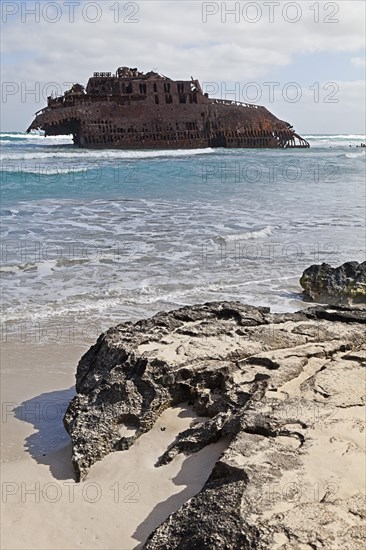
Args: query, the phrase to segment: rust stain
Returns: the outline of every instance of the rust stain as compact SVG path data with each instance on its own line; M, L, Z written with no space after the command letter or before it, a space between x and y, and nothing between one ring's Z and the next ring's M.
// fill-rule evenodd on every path
M120 66L114 75L108 72L95 73L89 80L86 89L81 84L74 84L62 97L48 97L48 106L36 113L36 117L26 132L42 129L46 136L72 134L75 145L85 148L153 149L187 149L211 147L246 148L285 148L292 147L309 148L309 143L295 132L290 124L277 118L263 106L212 98L203 92L198 80L176 81L152 71L145 74L135 69Z

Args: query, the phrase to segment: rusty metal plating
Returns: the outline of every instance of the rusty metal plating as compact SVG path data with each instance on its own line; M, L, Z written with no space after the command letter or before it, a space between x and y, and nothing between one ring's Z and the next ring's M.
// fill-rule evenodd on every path
M202 90L198 80L176 81L152 71L145 74L135 68L119 67L114 75L108 72L97 72L90 78L86 88L76 83L61 97L48 97L48 106L36 113L36 117L26 132L42 129L46 136L72 134L75 144L81 147L88 148L148 149L187 149L211 147L246 148L268 148L309 147L309 143L297 134L289 123L280 120L264 107L240 102L209 98Z

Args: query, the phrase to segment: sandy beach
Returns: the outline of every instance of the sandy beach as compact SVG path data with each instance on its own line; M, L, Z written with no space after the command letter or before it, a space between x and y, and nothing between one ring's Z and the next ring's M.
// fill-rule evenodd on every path
M168 465L155 469L154 463L177 434L199 420L191 409L182 407L165 410L152 431L142 436L130 450L115 453L94 466L83 483L75 483L71 459L71 448L68 436L62 425L63 414L72 395L76 365L83 350L81 345L76 345L66 351L62 345L24 346L12 343L4 346L2 354L2 389L3 395L2 442L2 523L1 546L4 550L33 549L127 549L137 548L162 521L201 489L219 455L225 447L225 441L218 442L189 457L179 455Z
M288 403L298 403L320 393L332 395L333 405L319 401L316 416L308 401L298 413L305 423L307 443L294 462L290 455L298 452L303 430L296 425L298 419L285 421L286 431L274 438L263 437L252 428L238 436L236 443L221 435L219 441L205 446L192 454L179 453L166 465L155 467L157 460L185 429L197 428L209 418L199 416L185 404L165 409L148 432L141 435L127 451L114 451L93 464L83 482L77 483L72 463L71 439L63 427L63 416L75 392L75 373L79 359L89 348L89 343L80 341L66 347L63 342L45 344L5 342L1 355L2 379L2 465L2 518L1 547L5 550L19 550L130 549L141 548L150 534L172 514L181 512L183 504L194 500L205 484L219 458L230 470L259 471L259 478L268 476L267 467L272 461L281 481L247 488L251 511L241 513L256 524L255 506L267 503L261 521L277 522L278 514L295 514L290 526L301 529L291 493L296 488L296 505L320 507L337 501L348 507L360 505L365 484L365 441L363 427L365 412L360 389L365 378L361 368L365 353L356 350L343 360L344 347L337 343L337 338L348 339L348 329L336 322L334 326L314 325L304 317L298 337L294 321L285 322L282 329L264 325L251 342L239 338L229 327L235 326L235 315L229 320L212 320L211 336L200 337L200 322L207 327L205 311L201 321L185 322L183 331L174 329L162 339L146 332L148 343L137 345L136 353L170 365L172 372L186 364L193 369L208 357L224 364L224 359L242 353L260 357L260 346L271 341L277 350L236 371L233 381L237 388L250 386L267 364L282 362L276 390L269 386L263 398L268 404L256 404L254 410L260 414L270 414L269 421L282 422L289 413ZM249 306L237 306L248 308L249 327L259 311ZM135 332L145 338L145 329L129 326L125 330ZM316 335L320 343L308 344L304 334ZM356 323L352 338L359 339L363 329ZM131 435L128 427L121 426L120 436ZM206 385L198 382L199 391L209 392ZM247 506L244 492L239 507ZM213 403L221 390L212 393ZM321 344L323 338L330 338L329 344ZM283 535L273 539L282 544ZM302 460L301 474L296 462ZM285 351L291 341L296 346ZM93 359L88 368L94 369ZM307 518L310 527L313 519Z

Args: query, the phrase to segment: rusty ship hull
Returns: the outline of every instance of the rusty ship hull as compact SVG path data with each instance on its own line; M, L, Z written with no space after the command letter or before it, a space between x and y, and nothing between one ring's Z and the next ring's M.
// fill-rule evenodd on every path
M290 124L277 118L263 106L210 98L203 93L198 80L175 81L153 72L145 74L122 66L113 76L109 73L95 73L85 88L78 83L62 96L55 98L49 97L47 107L39 111L27 131L43 130L47 136L72 134L75 145L85 148L96 149L189 149L213 147L240 148L268 148L309 147L309 143L296 133Z

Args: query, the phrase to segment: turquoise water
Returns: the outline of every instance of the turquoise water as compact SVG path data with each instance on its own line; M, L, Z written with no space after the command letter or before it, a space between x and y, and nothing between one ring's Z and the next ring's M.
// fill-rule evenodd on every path
M313 263L327 262L334 266L346 260L365 260L365 149L357 148L365 136L303 136L312 144L309 150L246 150L210 149L191 151L89 151L74 148L69 137L44 138L39 136L4 132L1 136L1 181L3 318L5 322L18 322L29 318L43 322L71 316L74 320L95 319L108 323L131 320L185 304L226 299L236 299L253 304L271 306L274 311L291 311L303 306L298 280L304 268Z

